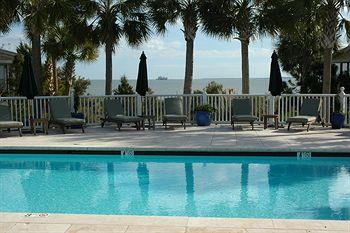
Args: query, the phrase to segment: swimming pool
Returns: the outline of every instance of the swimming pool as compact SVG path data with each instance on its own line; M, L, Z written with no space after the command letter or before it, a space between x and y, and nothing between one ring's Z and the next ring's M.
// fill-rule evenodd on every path
M2 154L0 158L0 212L34 212L57 213L100 214L179 216L225 217L326 219L343 220L350 219L350 158L315 158L300 160L295 157L265 157L173 156L138 156L126 158L118 156L90 155L10 155Z

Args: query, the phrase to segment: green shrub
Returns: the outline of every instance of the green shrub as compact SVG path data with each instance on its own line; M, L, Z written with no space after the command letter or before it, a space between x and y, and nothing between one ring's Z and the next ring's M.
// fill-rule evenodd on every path
M201 111L211 113L213 113L217 110L211 106L212 105L206 104L204 105L200 105L196 106L194 110L197 112Z

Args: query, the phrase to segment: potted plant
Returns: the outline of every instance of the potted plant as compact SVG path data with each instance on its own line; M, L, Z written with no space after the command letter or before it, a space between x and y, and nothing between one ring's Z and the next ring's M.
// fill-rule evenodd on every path
M198 126L208 126L211 124L212 120L212 114L216 111L215 108L214 108L208 104L204 104L206 105L199 105L194 108L196 115L196 122Z
M78 113L80 103L80 99L79 94L75 91L73 96L74 100L74 112L71 113L71 115L73 118L84 119L85 119L85 117L83 113L79 112ZM77 129L82 127L79 125L78 126L74 126L70 127L73 129Z
M340 103L339 96L335 101L334 111L335 112L331 113L330 120L332 127L332 129L340 129L344 127L345 117L345 116L342 112L342 108Z

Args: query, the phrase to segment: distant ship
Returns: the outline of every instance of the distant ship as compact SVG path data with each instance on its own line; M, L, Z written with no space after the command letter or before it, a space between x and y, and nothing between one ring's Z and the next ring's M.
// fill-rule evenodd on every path
M159 80L168 80L168 78L164 76L160 76L156 79Z

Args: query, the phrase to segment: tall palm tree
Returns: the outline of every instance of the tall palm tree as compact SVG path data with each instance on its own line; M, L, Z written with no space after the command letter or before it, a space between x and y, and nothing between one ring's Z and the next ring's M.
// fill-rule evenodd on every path
M185 73L184 90L184 94L190 94L192 91L193 71L194 49L194 42L199 25L199 0L148 0L148 5L150 9L151 20L155 26L157 31L162 34L165 33L167 24L176 24L177 20L181 20L183 27L182 31L186 42L186 60Z
M96 4L96 11L95 18L93 18L93 24L95 27L95 31L99 41L105 48L106 62L106 78L105 95L112 95L112 54L114 53L116 45L120 42L122 38L125 38L127 42L130 46L136 46L140 44L150 36L150 30L148 24L148 20L143 0L99 0L95 2Z
M41 65L41 40L45 30L48 25L59 19L65 18L70 15L75 15L71 12L76 9L73 6L74 0L49 0L51 1L43 0L15 0L11 1L1 0L1 8L0 12L6 11L7 13L1 14L0 29L1 31L5 32L9 31L12 24L20 22L24 25L26 32L32 43L32 51L33 67L34 73L39 89L40 94L42 90Z
M207 34L224 39L235 39L240 41L241 45L242 73L242 94L249 94L249 43L260 34L267 33L275 33L274 25L266 18L262 17L264 14L264 1L260 0L202 0L200 7L200 12L203 29Z
M43 50L50 61L52 68L53 87L55 94L58 94L59 86L57 70L57 61L64 61L67 66L65 67L71 67L68 76L72 78L76 61L85 62L90 62L96 60L98 53L98 45L94 37L92 27L88 22L88 18L91 17L91 11L93 7L86 5L80 4L80 9L85 9L83 14L80 13L72 15L69 19L61 21L60 23L53 24L48 26L43 37Z

